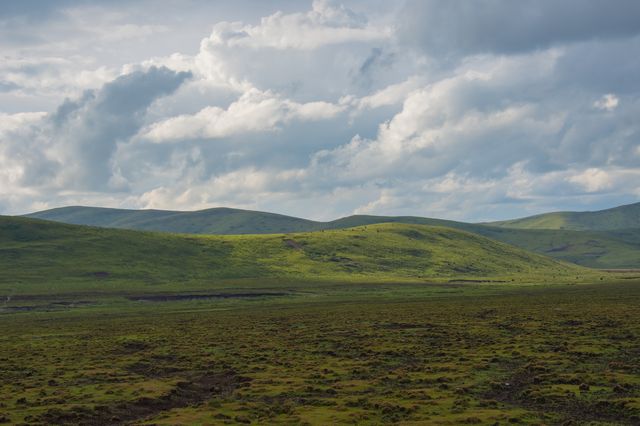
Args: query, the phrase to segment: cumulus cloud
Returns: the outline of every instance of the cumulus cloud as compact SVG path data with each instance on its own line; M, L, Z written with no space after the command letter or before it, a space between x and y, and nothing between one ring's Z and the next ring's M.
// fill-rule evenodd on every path
M338 3L325 0L315 0L309 11L289 13L278 12L262 18L258 24L254 25L237 22L220 22L215 25L210 35L201 41L199 52L193 59L195 72L211 83L232 88L242 93L252 88L275 91L300 100L336 100L356 87L361 87L362 79L354 80L353 75L361 75L361 70L370 59L371 51L380 51L379 43L388 43L393 37L392 28L388 25L370 22L366 17ZM387 73L395 73L394 67L389 67Z
M3 76L3 86L24 92L38 92L42 94L74 94L83 89L95 88L116 77L117 73L113 70L103 67L87 70L77 71L78 62L85 62L81 59L75 58L45 57L34 58L12 57L4 57L0 65L0 72ZM86 61L85 65L90 66Z
M553 209L594 208L635 201L639 197L640 79L638 5L630 0L565 2L481 0L477 2L409 1L402 6L388 2L336 1L252 3L251 12L243 0L209 14L214 2L194 3L184 11L193 30L166 13L175 6L155 2L152 9L144 1L125 6L146 14L122 13L110 7L69 2L63 11L52 7L40 17L13 10L10 21L37 20L52 33L51 40L0 41L6 54L0 64L0 188L4 212L19 212L72 203L133 207L185 209L226 206L268 210L322 219L354 213L423 215L472 220L500 219ZM65 39L61 26L73 25Z
M544 157L550 138L562 128L562 115L545 110L536 102L522 100L504 104L504 95L514 96L515 87L534 84L549 75L550 67L535 65L549 58L540 57L526 59L518 58L489 66L483 61L461 67L453 76L414 90L407 94L401 111L388 121L380 125L377 137L371 140L356 137L349 143L334 149L320 152L314 158L314 167L332 170L332 174L361 180L374 178L377 174L386 174L429 177L442 174L449 170L463 168L467 171L482 175L504 170L525 155L531 158ZM532 93L522 93L526 98Z
M151 103L157 98L168 94L177 89L191 74L184 72L177 73L166 68L152 68L145 72L137 72L119 77L113 81L104 85L99 91L86 92L80 100L64 102L51 117L56 138L52 156L66 166L60 177L71 185L89 188L103 188L109 184L113 171L109 161L116 148L118 143L124 143L139 130L144 114Z
M595 192L611 188L612 182L609 173L601 169L595 168L589 168L578 174L569 177L568 180L581 186L588 192Z
M219 138L246 133L275 131L292 120L320 120L334 117L343 110L341 106L319 101L300 104L284 98L270 92L262 92L256 89L251 89L246 92L226 109L213 106L206 107L194 115L183 115L172 117L160 122L154 123L146 130L142 136L156 142L161 142L191 139L204 139Z
M0 187L6 193L23 185L28 187L30 182L25 182L24 177L29 169L36 169L45 175L50 172L53 164L47 160L36 136L38 127L46 116L47 112L35 112L31 113L0 114L0 166Z
M223 45L231 47L247 47L255 49L266 47L276 49L292 49L311 50L323 46L348 42L357 42L379 40L388 37L392 31L388 28L379 28L369 25L365 17L358 15L346 7L326 0L313 0L311 11L304 13L285 14L281 12L262 18L259 25L246 25L240 22L223 22L215 25L211 36L202 43L206 45L213 46Z
M378 108L386 106L395 105L403 102L409 93L421 86L421 80L418 76L413 76L404 81L390 85L368 95L357 98L342 98L342 103L352 103L355 107L356 113L365 110Z
M51 114L15 114L3 117L1 136L4 160L12 165L5 177L5 181L33 187L47 187L63 189L81 189L103 191L115 186L113 166L110 161L118 143L125 143L138 131L147 108L157 98L172 92L188 77L189 73L177 73L165 68L152 68L145 72L138 72L122 76L106 84L99 90L86 91L82 97L66 101Z

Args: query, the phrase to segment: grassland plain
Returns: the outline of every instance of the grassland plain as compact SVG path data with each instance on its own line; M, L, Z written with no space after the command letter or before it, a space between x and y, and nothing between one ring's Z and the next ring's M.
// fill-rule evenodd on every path
M459 230L418 225L386 224L326 232L249 236L192 236L84 227L20 218L0 218L0 422L15 424L382 424L638 424L640 420L640 272L606 273L563 263Z
M593 285L403 284L308 284L291 289L282 284L280 292L297 291L295 295L248 298L118 299L114 295L84 294L93 304L55 305L56 297L48 297L48 308L11 311L0 312L0 421L15 424L373 424L553 424L628 425L640 423L640 321L640 281L636 278Z

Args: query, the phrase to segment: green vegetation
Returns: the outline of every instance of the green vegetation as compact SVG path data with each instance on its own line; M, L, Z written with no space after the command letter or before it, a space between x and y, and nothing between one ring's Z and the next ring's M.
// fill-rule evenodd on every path
M185 212L154 210L133 210L72 206L37 212L26 216L28 217L42 219L71 224L87 225L123 229L169 232L174 233L209 234L264 234L312 231L321 229L321 223L303 219L271 213L225 208L218 208L189 212Z
M378 424L385 423L457 425L462 424L550 424L631 425L640 422L640 373L637 362L640 346L640 281L637 277L620 283L601 282L597 285L397 284L309 284L293 287L281 283L280 291L298 291L295 296L245 298L169 299L141 302L90 292L54 297L18 297L0 311L0 420L8 423L88 425L93 424ZM31 303L12 309L13 303Z
M556 259L592 268L613 269L636 269L640 267L640 229L634 229L615 231L579 231L518 229L486 227L475 229L477 233L486 237L517 246L526 250L543 254Z
M448 227L467 231L564 261L595 268L615 269L640 268L640 203L592 213L553 213L536 217L492 224L475 224L437 219L406 216L399 217L355 215L328 222L317 222L275 214L231 209L212 209L193 212L178 212L147 210L126 210L83 207L68 207L35 213L31 217L69 223L128 229L199 234L259 234L305 232L356 227L381 223L398 223ZM533 229L549 227L556 230ZM617 229L624 226L631 229ZM592 229L610 229L605 231ZM570 230L576 228L583 230Z
M599 211L591 212L557 212L544 214L518 219L492 223L492 225L514 228L535 229L560 229L581 231L584 230L622 230L634 228L640 228L640 202Z
M40 292L49 294L93 289L105 292L126 288L152 291L208 289L225 280L251 279L337 281L451 281L460 280L537 281L543 278L573 281L594 275L591 271L534 254L473 234L449 228L399 224L381 224L342 230L292 234L217 236L166 234L69 225L23 218L0 217L0 267L3 273L0 279L0 291L21 293Z
M364 224L381 223L400 223L419 224L450 227L481 235L485 237L560 260L592 268L613 269L629 269L640 268L640 228L605 231L581 231L538 229L523 229L485 225L425 218L413 217L353 216L329 223L338 228L344 226L359 226Z
M640 372L636 363L640 350L640 273L613 273L590 270L541 256L465 231L438 226L390 223L311 233L218 236L159 233L69 225L26 218L0 217L0 423L81 425L120 424L407 424L633 424L640 422Z

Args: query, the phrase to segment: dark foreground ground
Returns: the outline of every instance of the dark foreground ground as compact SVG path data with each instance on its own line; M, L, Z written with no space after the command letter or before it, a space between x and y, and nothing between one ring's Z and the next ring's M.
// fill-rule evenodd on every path
M640 281L629 279L620 282L583 285L498 287L481 284L439 285L373 285L321 286L263 289L254 294L246 290L186 297L180 295L100 297L88 294L48 300L42 296L10 300L0 306L0 422L36 424L329 424L343 423L374 424L397 422L403 424L640 424Z

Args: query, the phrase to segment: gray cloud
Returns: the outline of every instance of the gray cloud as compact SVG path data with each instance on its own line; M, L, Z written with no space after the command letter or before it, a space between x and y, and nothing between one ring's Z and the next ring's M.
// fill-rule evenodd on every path
M0 81L0 92L8 92L19 89L21 87L20 86L12 82L2 81Z
M240 1L223 7L228 13L209 13L211 3L190 2L184 7L188 22L204 27L174 54L162 49L184 33L184 23L176 24L174 3L134 2L123 15L108 6L72 5L62 18L55 11L46 17L57 43L36 42L32 50L23 51L1 66L3 80L20 87L0 93L0 162L0 191L6 212L20 212L67 204L190 209L223 205L267 210L325 219L353 213L427 215L472 220L498 219L552 209L597 208L640 199L640 78L638 8L635 2L549 1L408 2L400 14L386 2L346 1L261 3L259 12ZM78 24L78 31L60 31L61 22ZM17 107L28 92L31 109ZM90 34L92 42L78 43L78 34ZM134 35L154 34L145 45ZM147 10L142 20L133 10ZM128 44L126 58L118 54ZM156 24L165 29L155 34Z
M455 1L441 0L409 0L400 17L403 23L399 28L404 41L418 45L431 55L445 56L484 53L515 53L547 48L554 45L584 40L603 39L640 34L640 3L634 0L613 0L609 1L591 0L524 0L520 1L502 0Z
M122 76L94 91L87 91L78 99L65 101L57 110L36 124L32 124L28 133L18 135L17 140L3 142L9 144L7 152L23 166L22 185L49 186L80 190L108 191L112 188L118 189L122 182L113 182L114 173L111 158L119 143L125 143L139 130L148 107L155 99L171 93L191 75L185 72L178 73L165 68L152 67L147 72L136 72Z
M173 92L189 77L191 73L183 72L177 73L166 68L152 68L145 72L136 72L122 76L104 86L98 91L88 92L77 102L66 102L51 118L57 127L56 142L62 148L59 152L66 167L70 167L69 178L71 185L88 189L105 189L109 183L113 173L110 161L118 143L124 143L139 130L146 110L155 99Z

